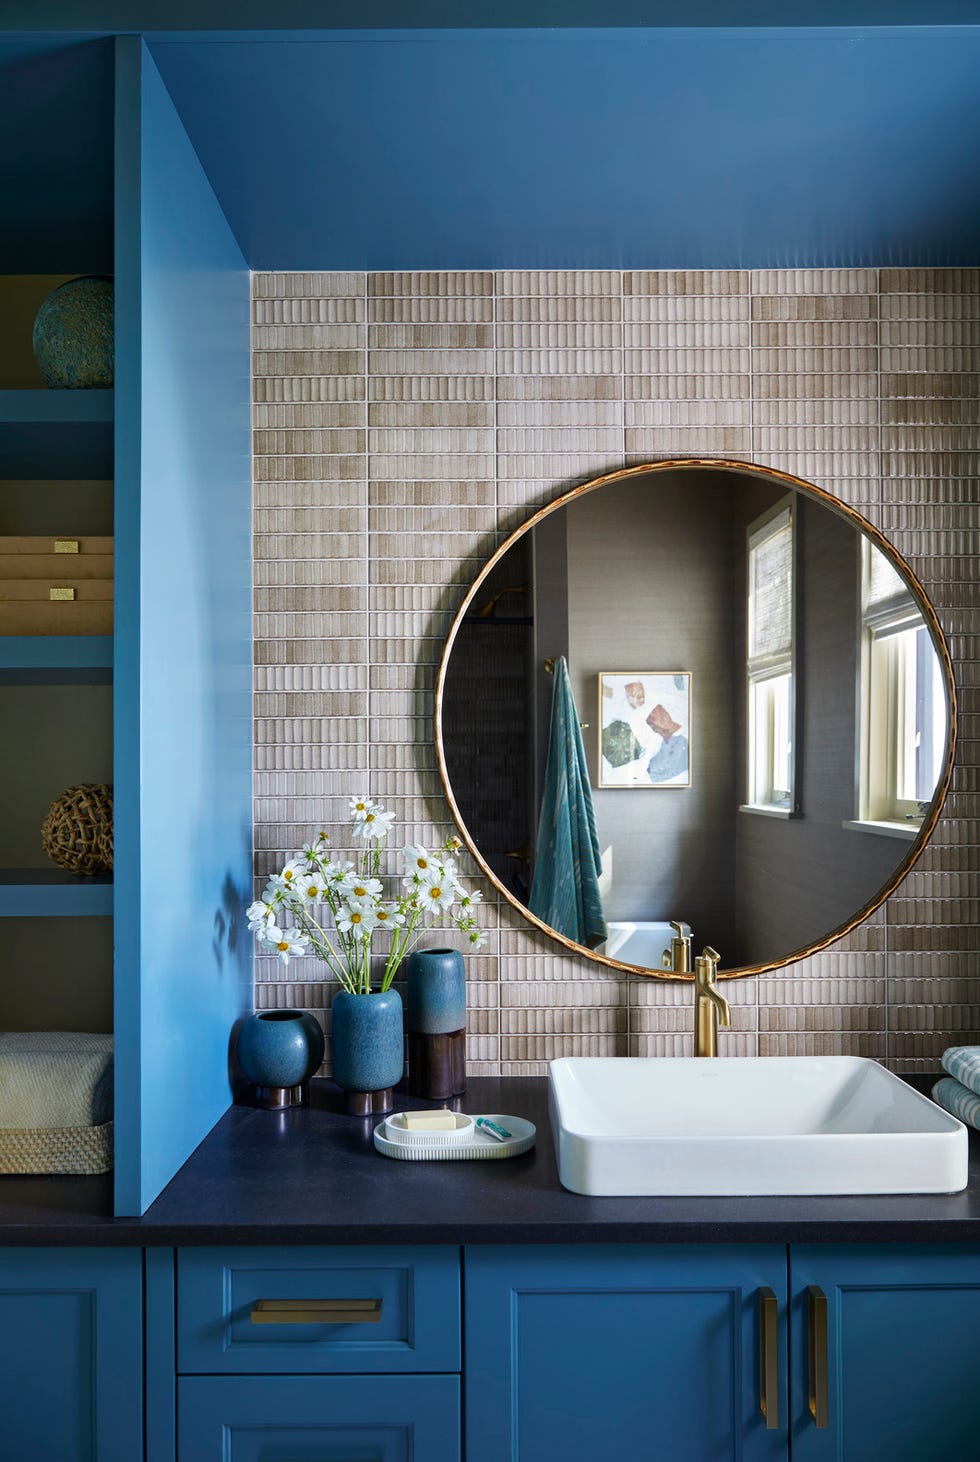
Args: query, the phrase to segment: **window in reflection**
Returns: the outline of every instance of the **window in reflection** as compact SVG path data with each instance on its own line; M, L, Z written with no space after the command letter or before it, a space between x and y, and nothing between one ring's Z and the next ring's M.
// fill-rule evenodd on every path
M867 540L863 546L862 637L862 762L859 791L860 815L865 820L918 827L941 774L946 734L946 705L940 665L925 621L906 585L882 553Z
M794 809L795 512L791 498L754 521L748 528L748 632L747 665L749 722L748 733L748 802L751 807L790 814Z

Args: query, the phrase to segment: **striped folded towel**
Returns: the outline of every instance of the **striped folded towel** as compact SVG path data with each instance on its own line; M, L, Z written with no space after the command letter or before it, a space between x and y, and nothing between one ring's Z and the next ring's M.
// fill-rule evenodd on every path
M953 1078L972 1092L980 1095L980 1046L957 1046L946 1049L941 1059L942 1066Z
M941 1106L965 1123L980 1130L980 1095L966 1087L952 1076L942 1077L932 1088L932 1097Z

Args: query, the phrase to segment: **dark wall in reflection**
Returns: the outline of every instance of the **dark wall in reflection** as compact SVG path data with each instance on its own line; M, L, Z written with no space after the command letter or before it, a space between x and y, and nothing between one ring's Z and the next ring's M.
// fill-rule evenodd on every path
M530 540L522 539L489 577L458 631L443 700L444 744L448 776L464 822L496 876L523 902L527 897L534 791L534 707L528 691L533 682L533 623L531 615Z
M730 866L735 814L736 749L734 733L735 658L732 622L734 495L704 473L633 478L584 496L567 510L570 673L581 719L589 723L585 738L604 865L603 898L607 920L688 921L699 941L730 952L734 942L734 892ZM599 673L685 671L692 675L691 783L690 787L599 788Z

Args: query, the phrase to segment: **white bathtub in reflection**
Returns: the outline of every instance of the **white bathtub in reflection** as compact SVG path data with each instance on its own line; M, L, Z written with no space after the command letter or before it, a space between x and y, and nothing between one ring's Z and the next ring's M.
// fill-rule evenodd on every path
M598 952L627 964L650 968L664 968L663 952L670 950L673 931L669 922L608 922L608 938L599 948Z

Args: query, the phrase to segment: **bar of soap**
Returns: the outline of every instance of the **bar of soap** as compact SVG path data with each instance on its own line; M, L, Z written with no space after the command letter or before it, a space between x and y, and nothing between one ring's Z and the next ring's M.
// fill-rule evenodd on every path
M438 1111L415 1111L402 1113L402 1121L406 1129L412 1131L432 1131L455 1130L456 1126L455 1114L447 1109Z

